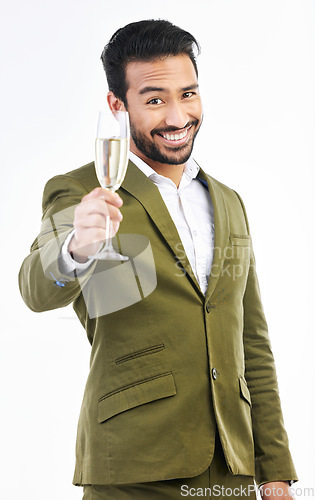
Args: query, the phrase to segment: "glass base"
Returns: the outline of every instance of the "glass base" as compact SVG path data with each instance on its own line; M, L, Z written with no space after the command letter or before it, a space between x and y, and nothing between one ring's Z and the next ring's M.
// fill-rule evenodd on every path
M94 256L97 260L110 260L125 261L129 260L129 257L127 256L122 255L118 253L113 249L103 249Z

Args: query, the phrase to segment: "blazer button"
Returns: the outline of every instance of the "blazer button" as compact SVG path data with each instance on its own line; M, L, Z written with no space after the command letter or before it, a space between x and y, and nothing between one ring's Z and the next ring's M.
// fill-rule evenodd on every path
M211 309L211 305L209 301L208 301L206 305L206 309L207 313L210 313Z
M212 368L212 376L214 380L216 380L218 375L218 372L216 368Z

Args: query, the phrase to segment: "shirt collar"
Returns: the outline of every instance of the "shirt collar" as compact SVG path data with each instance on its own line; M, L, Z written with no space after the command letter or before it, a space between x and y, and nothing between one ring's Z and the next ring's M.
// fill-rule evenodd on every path
M153 179L159 177L166 178L156 173L154 169L153 169L140 158L136 155L133 152L129 151L129 157L132 162L149 178ZM185 168L183 174L190 180L196 178L200 169L200 168L197 164L193 158L189 158L189 159L186 163Z

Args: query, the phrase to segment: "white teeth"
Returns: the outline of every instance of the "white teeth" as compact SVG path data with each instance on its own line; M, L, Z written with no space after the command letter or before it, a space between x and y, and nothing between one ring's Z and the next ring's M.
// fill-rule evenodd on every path
M170 134L163 134L163 136L165 139L174 141L182 139L187 135L188 131L188 129L185 130L185 131L180 134L174 134L176 135Z

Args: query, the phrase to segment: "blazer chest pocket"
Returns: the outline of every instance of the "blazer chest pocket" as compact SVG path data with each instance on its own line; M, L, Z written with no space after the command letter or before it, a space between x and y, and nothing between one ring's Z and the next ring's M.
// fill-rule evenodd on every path
M241 260L245 259L246 260L250 258L251 247L251 243L250 236L248 235L234 235L230 234L230 239L232 251L231 252L231 258Z
M231 265L230 271L233 277L238 278L242 276L246 279L247 275L248 268L250 263L251 251L251 241L249 235L242 235L230 234L229 238L230 240L230 246L226 253L225 257L226 265Z
M106 395L99 399L98 410L98 422L101 423L120 413L147 403L172 396L176 395L176 389L174 379L171 371L142 380L136 382L127 386L118 389Z
M242 235L230 234L230 239L232 246L246 247L250 247L250 236L248 235Z

